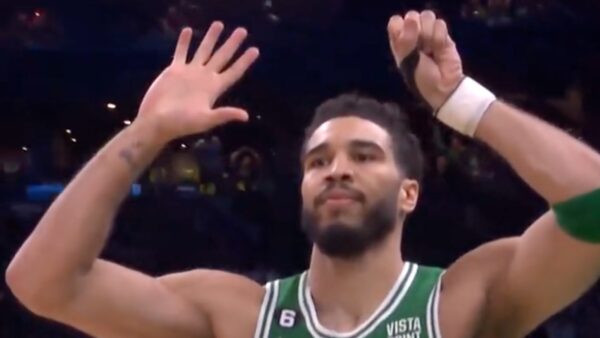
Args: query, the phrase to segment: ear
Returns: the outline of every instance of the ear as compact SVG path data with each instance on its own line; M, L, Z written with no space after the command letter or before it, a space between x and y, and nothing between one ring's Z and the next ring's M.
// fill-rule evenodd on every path
M412 212L416 207L418 200L420 187L418 181L409 179L404 179L401 184L400 189L398 196L398 207L400 211L404 214L408 214Z

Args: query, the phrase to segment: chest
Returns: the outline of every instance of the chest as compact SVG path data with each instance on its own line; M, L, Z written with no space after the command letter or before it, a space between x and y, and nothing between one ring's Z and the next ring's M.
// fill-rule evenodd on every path
M397 282L377 309L369 318L359 325L347 326L341 317L335 317L319 314L312 300L309 289L306 285L306 277L301 276L295 281L278 281L269 286L272 292L271 303L264 306L255 338L304 338L309 337L332 338L436 338L441 337L439 319L437 314L439 301L439 274L432 274L425 271L419 271L417 264L408 267L399 278ZM331 327L352 327L352 329L344 332L334 331Z
M350 331L340 332L329 329L320 323L309 323L313 319L308 318L302 313L294 313L290 311L283 314L283 321L277 323L271 326L270 330L262 337L293 338L319 337L328 338L348 338L353 337L376 338L434 338L438 337L435 333L435 324L425 316L414 314L393 314L383 319L374 325L360 326ZM292 316L295 320L291 320ZM291 317L284 317L287 315Z

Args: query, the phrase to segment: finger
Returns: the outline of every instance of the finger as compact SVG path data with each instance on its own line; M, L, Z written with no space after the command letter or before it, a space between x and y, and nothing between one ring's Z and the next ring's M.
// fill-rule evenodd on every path
M258 57L260 53L258 48L252 47L245 51L245 53L230 67L224 72L222 74L225 87L228 88L240 79L254 62L255 62Z
M432 43L435 21L436 23L436 16L431 10L427 10L422 12L420 16L421 24L421 39L423 50L423 52L427 54L431 54L433 47L433 41Z
M230 61L232 57L238 49L241 44L247 36L247 31L242 28L237 28L232 34L226 42L219 48L208 62L206 66L218 72L222 70L225 65Z
M411 11L405 16L400 35L395 36L392 42L392 47L398 64L416 48L418 42L420 27L420 17L417 12Z
M216 109L213 111L217 116L217 124L221 124L233 121L237 121L244 122L248 121L248 113L244 110L239 108L231 107L222 107Z
M185 64L187 59L188 50L192 36L192 29L186 26L181 32L178 39L174 54L173 63Z
M435 20L432 39L432 46L434 57L440 54L448 44L450 41L448 33L447 26L444 20L437 19L439 20Z
M436 20L434 29L433 58L440 67L440 73L443 78L460 78L463 76L462 63L461 58L456 47L456 45L448 33L447 25L444 20Z
M387 29L388 33L388 38L391 50L395 60L396 66L399 66L400 61L397 55L395 48L396 39L401 35L404 23L402 16L398 15L394 15L389 20Z
M196 52L194 57L193 62L201 64L205 64L210 57L219 38L224 28L223 23L217 21L212 23L199 46Z
M407 12L404 19L405 21L410 20L417 22L419 30L420 32L420 13L416 12L418 11L410 10L412 11Z
M389 20L387 29L388 31L388 36L392 42L393 38L400 35L402 31L404 23L402 16L398 15L394 15Z

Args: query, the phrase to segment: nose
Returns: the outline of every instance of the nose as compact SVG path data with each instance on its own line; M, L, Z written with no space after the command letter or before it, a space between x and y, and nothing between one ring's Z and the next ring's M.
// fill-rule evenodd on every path
M354 174L352 166L350 161L344 156L336 156L329 167L329 171L325 179L328 183L339 182L352 182Z

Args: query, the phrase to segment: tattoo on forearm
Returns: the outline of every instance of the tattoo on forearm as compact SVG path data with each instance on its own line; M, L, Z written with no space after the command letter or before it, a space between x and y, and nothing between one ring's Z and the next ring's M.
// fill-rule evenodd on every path
M141 149L142 143L139 141L135 141L132 145L124 149L123 149L119 152L119 156L129 165L132 170L137 170L136 156L136 152L140 147Z

